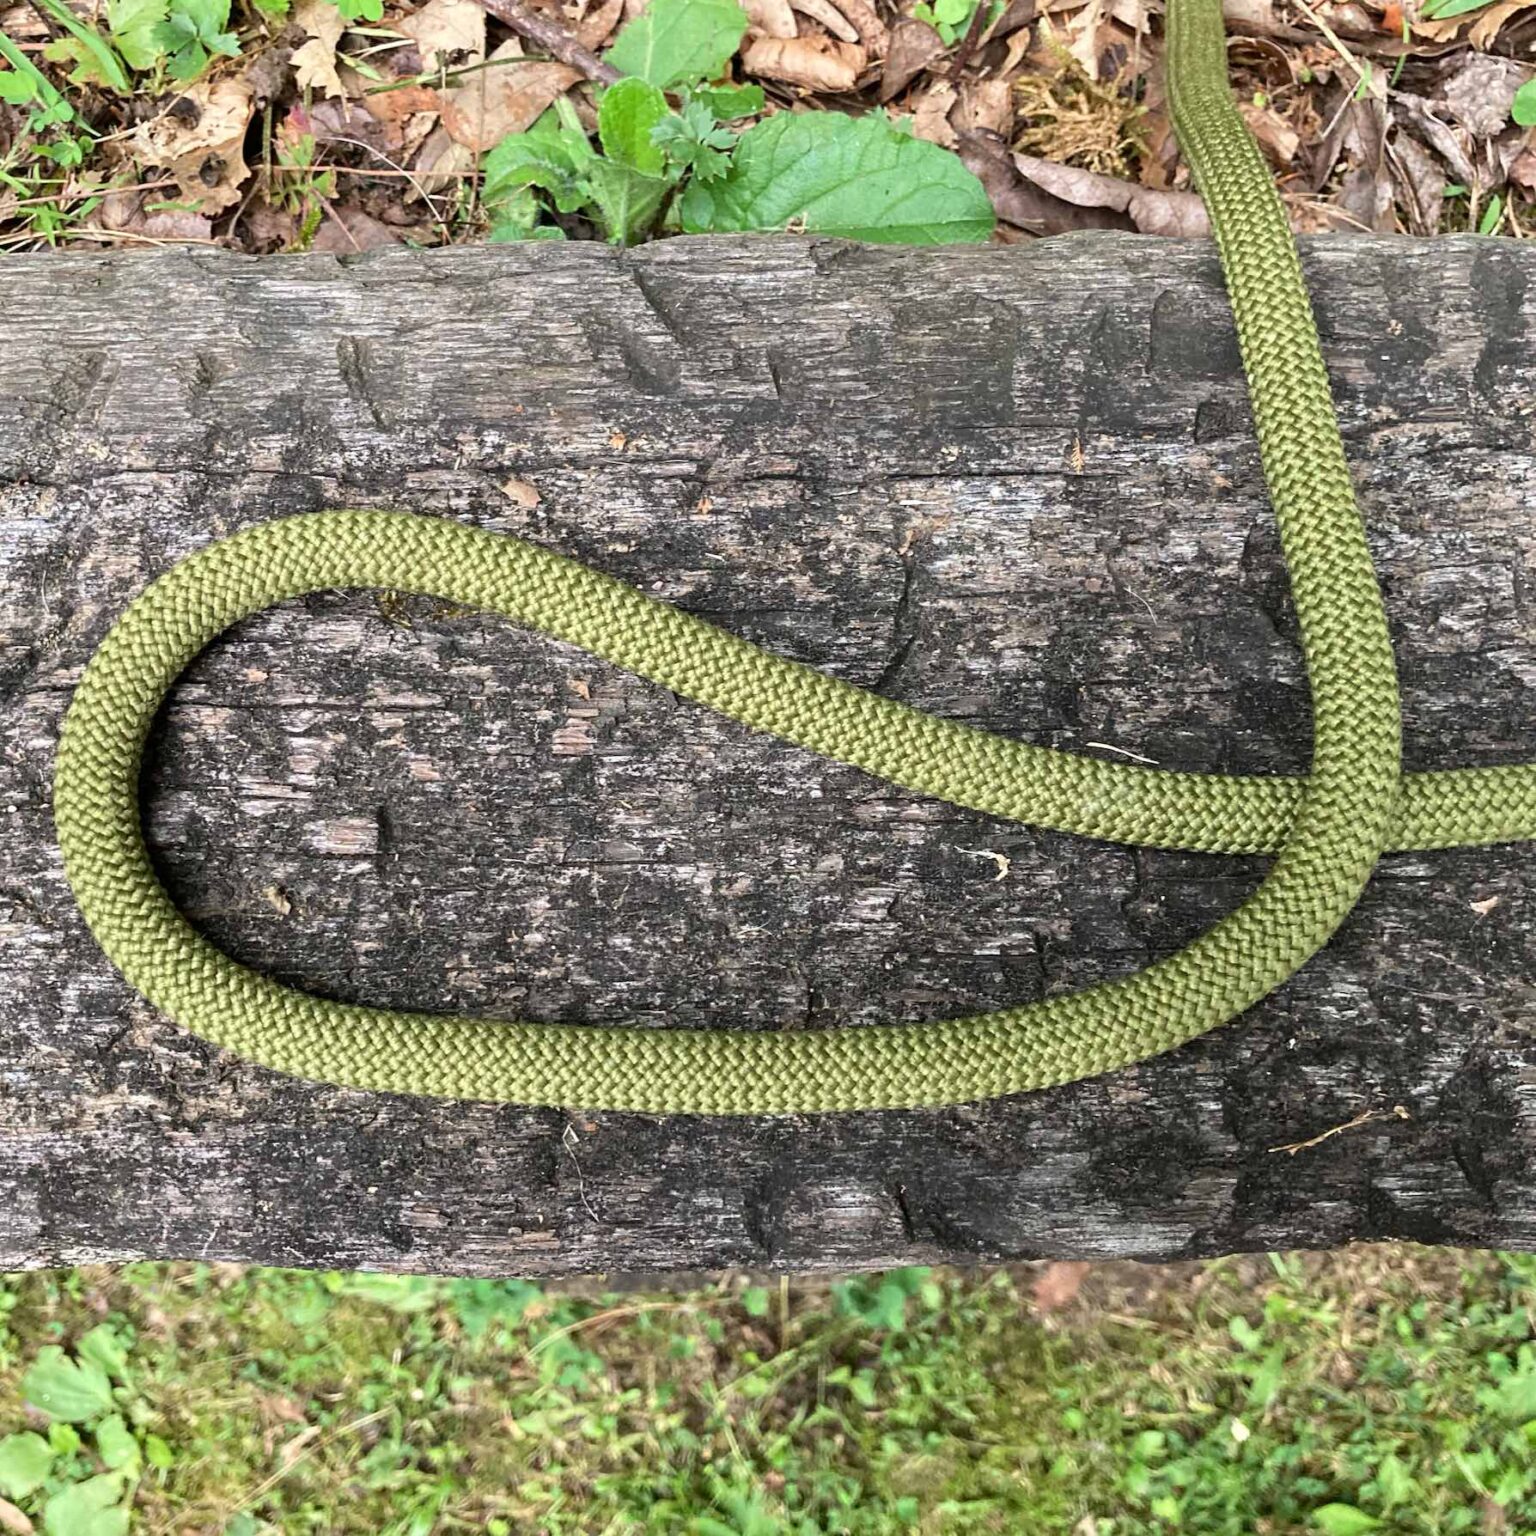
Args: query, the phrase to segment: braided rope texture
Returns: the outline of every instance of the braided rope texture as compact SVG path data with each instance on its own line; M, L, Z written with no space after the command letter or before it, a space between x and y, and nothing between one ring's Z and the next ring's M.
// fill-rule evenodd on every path
M1536 837L1536 765L1400 776L1400 712L1387 626L1338 431L1313 316L1283 209L1227 86L1220 0L1170 0L1168 58L1175 125L1211 213L1240 339L1264 467L1291 578L1313 703L1315 752L1307 779L1191 775L1110 763L1031 746L936 718L775 656L540 546L423 515L340 510L273 521L204 548L155 581L116 622L87 666L68 711L56 761L55 815L67 876L94 936L128 981L165 1015L204 1038L284 1073L367 1089L470 1099L673 1113L787 1113L926 1105L984 1099L1104 1073L1177 1046L1231 1019L1289 978L1328 939L1355 903L1384 847L1428 848ZM578 646L747 725L922 793L997 816L1130 844L1277 855L1267 878L1247 902L1182 951L1130 977L1017 1008L936 1022L791 1032L566 1026L415 1014L334 1003L283 986L225 957L182 918L158 880L141 836L138 784L144 747L155 713L183 667L227 626L276 602L320 589L387 587L487 610Z

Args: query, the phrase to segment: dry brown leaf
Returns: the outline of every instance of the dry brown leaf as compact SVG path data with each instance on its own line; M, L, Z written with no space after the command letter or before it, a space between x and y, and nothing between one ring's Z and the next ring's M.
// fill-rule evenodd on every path
M1479 177L1459 137L1451 127L1438 118L1422 98L1402 92L1393 102L1394 115L1401 121L1411 124L1419 137L1445 161L1455 179L1468 186L1477 186Z
M1346 216L1337 224L1337 228L1362 232L1391 233L1394 227L1392 185L1384 166L1378 169L1363 165L1354 167L1344 174L1334 205Z
M359 208L347 206L334 206L327 214L312 242L311 250L329 254L357 253L392 248L402 244L401 238L393 229Z
M896 22L890 34L879 97L883 103L899 94L925 68L946 51L938 32L924 22L904 16Z
M342 68L341 76L347 97L358 101L371 116L386 124L398 124L420 113L436 113L439 103L437 91L425 85L402 85L386 90L373 90L372 83L350 70Z
M378 119L367 112L361 102L324 100L314 103L307 111L298 105L291 109L285 121L285 128L312 135L317 144L337 143L371 150L378 156L391 160L399 159L402 149L403 134L400 124Z
M1032 1284L1031 1291L1036 1310L1042 1314L1062 1310L1077 1298L1083 1282L1092 1267L1089 1263L1081 1261L1057 1261L1048 1264Z
M17 1536L31 1536L35 1529L33 1522L22 1510L4 1498L0 1498L0 1528Z
M1476 139L1495 138L1507 124L1514 95L1526 78L1527 70L1513 60L1484 54L1471 54L1441 85L1440 98L1450 112Z
M424 72L481 62L485 51L486 11L471 0L429 0L422 9L396 22L394 30L416 42Z
M833 36L850 43L856 43L860 40L857 31L830 0L789 0L793 9L811 18Z
M1291 168L1300 145L1300 136L1290 123L1269 106L1260 106L1249 99L1240 103L1240 109L1252 132L1278 169L1287 170Z
M1046 191L1021 173L1004 140L983 130L961 135L957 151L963 162L982 183L1000 220L1033 234L1044 235L1091 228L1129 230L1132 226L1129 216L1110 209L1080 206Z
M1080 208L1106 209L1127 215L1135 229L1146 234L1170 236L1205 237L1210 234L1209 220L1202 202L1195 193L1155 190L1078 168L1023 155L1013 155L1012 160L1020 174L1042 190L1063 201Z
M508 134L525 131L571 86L583 78L578 70L554 61L523 59L517 39L509 39L491 54L491 61L512 60L478 72L460 87L438 93L442 122L451 139L478 154L487 151Z
M858 38L872 57L879 57L884 54L889 40L889 31L869 0L835 0L837 7L855 29Z
M241 77L226 77L193 85L172 101L161 115L141 125L130 140L134 157L143 165L163 168L177 179L181 200L195 205L192 211L209 216L239 202L239 187L250 174L243 158L244 138L255 108L251 88Z
M241 76L251 88L256 107L261 107L278 98L289 87L294 49L290 44L273 42L244 55Z
M332 0L300 0L293 12L292 20L305 34L307 41L292 53L291 62L299 88L318 91L324 96L343 97L345 93L336 68L336 45L346 28L346 22Z
M743 0L743 6L753 29L764 36L785 39L795 37L799 32L789 0Z
M960 85L958 105L950 117L954 125L961 133L983 128L1007 138L1012 130L1014 111L1012 85L1007 79L990 77L978 80L966 78Z
M1104 0L1089 0L1088 4L1065 27L1065 51L1080 64L1090 79L1096 81L1100 80L1098 33L1104 14ZM1042 19L1041 27L1042 41L1047 35L1051 23Z
M1120 23L1133 33L1139 32L1146 33L1150 32L1150 20L1151 8L1147 0L1108 0L1106 11L1107 16Z
M201 214L156 206L166 199L171 190L144 192L131 188L113 192L104 197L93 222L104 230L135 234L158 241L210 242L213 238L212 221Z
M616 29L623 14L624 0L604 0L588 10L576 29L577 39L589 50L595 51L605 44Z
M293 246L298 234L298 223L294 215L286 210L274 207L258 198L248 206L242 220L245 248L260 253L267 253L285 250Z
M1467 38L1474 48L1480 50L1490 49L1507 21L1529 7L1534 0L1506 0L1505 4L1497 4L1477 14Z
M1501 0L1478 11L1447 18L1427 20L1421 18L1411 21L1411 30L1414 36L1436 43L1449 43L1460 38L1464 27L1470 26L1463 39L1479 51L1488 50L1508 22L1518 14L1536 4L1536 0Z
M440 122L425 135L411 168L416 173L404 201L409 204L421 200L422 196L459 182L460 175L475 168L477 158L474 152L454 141Z
M1387 163L1401 194L1401 201L1408 210L1409 233L1424 235L1437 234L1442 214L1446 179L1439 162L1419 141L1405 131L1398 130L1387 145Z
M949 120L949 115L957 100L955 88L946 82L940 82L929 87L911 100L912 116L912 132L915 137L952 149L957 144L957 135Z
M797 85L811 91L838 93L852 91L867 60L864 50L857 45L817 36L788 39L761 37L752 39L741 52L741 63L745 73Z
M1508 170L1508 178L1517 185L1528 190L1536 189L1536 150L1527 148L1520 151Z
M1037 0L1010 0L1001 15L983 34L983 41L1006 37L1026 28L1035 20L1040 8Z

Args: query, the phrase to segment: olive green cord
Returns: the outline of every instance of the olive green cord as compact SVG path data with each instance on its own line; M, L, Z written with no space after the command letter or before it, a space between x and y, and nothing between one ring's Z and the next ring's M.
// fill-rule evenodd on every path
M151 584L110 631L85 670L67 716L58 754L54 807L68 878L92 932L127 979L165 1015L205 1038L282 1072L363 1088L474 1099L664 1112L775 1113L949 1103L1024 1091L1109 1071L1186 1042L1235 1016L1294 974L1350 912L1384 847L1429 848L1536 836L1536 766L1400 776L1399 707L1388 631L1339 436L1313 317L1282 207L1227 86L1220 0L1170 0L1167 56L1175 125L1212 217L1235 316L1264 467L1291 579L1312 695L1315 752L1307 779L1236 778L1163 772L1043 750L930 716L777 657L542 547L430 517L374 511L337 511L274 521L206 547ZM411 1014L326 1001L280 985L224 957L179 915L154 874L139 826L139 771L150 723L179 673L222 629L270 604L322 588L394 588L491 611L583 648L741 722L905 787L990 814L1131 844L1278 855L1255 895L1184 950L1126 979L991 1014L923 1023L788 1032L553 1025Z

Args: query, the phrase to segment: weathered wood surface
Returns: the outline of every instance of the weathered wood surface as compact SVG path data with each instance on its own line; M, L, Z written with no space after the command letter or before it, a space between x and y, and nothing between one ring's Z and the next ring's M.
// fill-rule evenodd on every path
M214 254L8 259L0 268L5 344L0 430L0 1264L61 1264L141 1254L486 1273L733 1266L814 1267L1047 1255L1176 1256L1379 1237L1536 1247L1536 871L1530 846L1391 858L1327 956L1247 1018L1176 1054L1100 1080L987 1105L902 1113L716 1121L435 1103L293 1082L218 1053L154 1016L89 942L62 879L48 815L53 742L71 684L112 617L149 576L211 537L284 512L353 503L415 508L541 539L771 646L922 706L1032 739L1199 769L1295 770L1305 765L1308 710L1219 274L1206 245L1098 237L987 251L887 252L800 241L671 243L624 255L591 246L252 261ZM576 652L476 615L357 593L298 602L249 622L197 664L171 703L146 790L154 843L172 889L207 930L240 959L337 998L557 1020L812 1028L994 1008L1132 969L1184 942L1254 886L1260 862L1129 851L986 821L751 735ZM1341 241L1308 246L1306 261L1400 649L1412 764L1514 761L1536 754L1535 256L1512 242ZM1384 1116L1293 1155L1278 1151L1367 1112Z

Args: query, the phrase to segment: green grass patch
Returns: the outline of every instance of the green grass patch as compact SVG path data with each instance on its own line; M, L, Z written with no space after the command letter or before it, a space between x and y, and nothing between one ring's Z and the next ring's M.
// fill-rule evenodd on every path
M1531 1309L1536 1260L1508 1256L1371 1248L1336 1255L1233 1259L1203 1266L1095 1268L1073 1304L1042 1318L1031 1301L1029 1271L966 1275L914 1269L832 1283L726 1280L674 1295L581 1293L519 1281L442 1280L178 1264L14 1275L0 1282L0 1494L48 1536L110 1536L113 1531L267 1533L695 1533L699 1536L870 1536L890 1532L1291 1533L1514 1531L1536 1527L1536 1361Z

